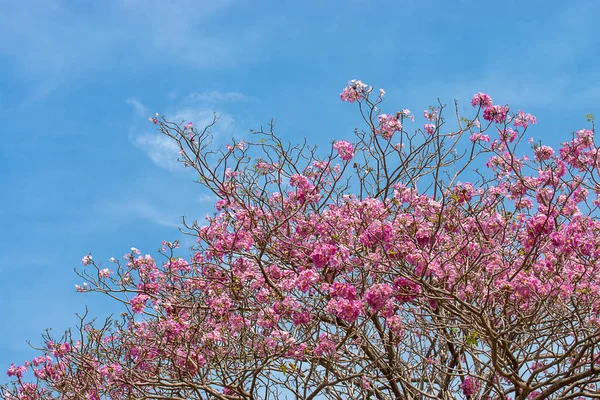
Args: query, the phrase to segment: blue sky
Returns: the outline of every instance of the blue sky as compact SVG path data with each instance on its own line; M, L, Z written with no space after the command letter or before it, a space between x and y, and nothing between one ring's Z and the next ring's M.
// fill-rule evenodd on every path
M456 97L465 111L473 92L487 91L495 101L537 115L539 124L530 131L534 137L552 144L567 138L571 131L587 127L585 113L600 113L599 30L600 2L586 1L369 1L106 0L101 2L88 0L0 0L0 253L0 370L33 357L25 340L38 344L45 327L59 333L76 323L75 312L82 312L87 303L95 316L111 313L111 302L74 292L74 284L81 283L72 270L89 251L97 261L120 256L133 246L153 254L162 241L180 238L177 228L181 215L200 220L211 210L212 199L191 181L194 177L173 163L176 151L154 132L146 118L156 112L175 118L186 118L200 126L215 110L221 115L215 139L224 143L233 136L241 138L275 117L278 135L293 141L304 138L325 144L334 139L351 139L353 128L360 125L354 106L339 102L339 93L349 79L357 78L388 91L386 108L390 113L407 107L418 115L438 97L449 104Z

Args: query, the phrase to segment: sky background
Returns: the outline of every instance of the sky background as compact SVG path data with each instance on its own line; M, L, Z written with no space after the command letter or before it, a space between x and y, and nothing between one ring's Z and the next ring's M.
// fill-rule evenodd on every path
M535 114L539 122L528 134L551 145L567 139L572 131L588 127L584 114L600 114L599 24L600 1L577 1L364 1L104 0L20 0L0 0L0 339L0 384L8 379L4 373L12 361L19 364L35 355L25 341L40 344L40 334L49 327L57 334L77 323L75 315L88 304L92 315L105 315L118 310L97 296L76 294L74 285L82 283L72 270L88 252L107 265L110 257L120 257L133 246L154 255L162 241L182 238L177 229L182 216L202 220L214 202L175 161L177 150L155 132L147 117L157 112L173 119L187 119L200 127L216 110L222 118L215 130L217 143L225 143L232 137L243 138L275 117L277 134L287 140L327 144L335 139L352 139L353 128L361 126L355 106L340 102L339 91L354 77L387 92L384 113L408 108L418 115L438 98L448 103L458 98L465 112L473 92L488 92L496 102ZM414 128L424 124L418 117Z

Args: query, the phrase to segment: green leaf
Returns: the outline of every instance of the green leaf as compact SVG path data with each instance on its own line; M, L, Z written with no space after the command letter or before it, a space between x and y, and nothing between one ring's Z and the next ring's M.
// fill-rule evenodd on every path
M466 338L466 343L470 346L477 346L480 336L479 332L476 331L472 333Z

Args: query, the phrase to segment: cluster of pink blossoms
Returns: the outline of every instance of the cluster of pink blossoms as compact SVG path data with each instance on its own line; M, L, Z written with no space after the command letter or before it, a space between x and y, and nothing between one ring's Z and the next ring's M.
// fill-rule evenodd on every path
M506 119L507 115L509 111L509 106L491 105L493 106L486 107L484 110L483 118L488 121L491 121L497 123L503 123Z
M479 386L478 382L471 377L470 376L466 376L463 381L461 385L462 390L464 395L469 397L474 395L477 391Z
M437 118L439 111L437 108L431 107L427 110L424 110L423 114L424 118L430 121L434 121Z
M493 105L492 99L489 95L480 92L474 95L471 101L471 105L474 107L479 107L483 109L483 118L488 121L500 124L506 121L509 110L508 106ZM521 126L525 128L530 124L536 124L536 118L530 114L526 114L520 111L513 124L517 127Z
M338 154L342 160L347 161L351 160L354 156L354 145L349 142L340 140L341 141L336 141L333 146L335 150L337 150Z
M385 284L375 284L365 292L365 299L367 303L373 311L379 311L385 306L387 302L391 297L392 293L392 289L389 285Z
M379 132L385 139L389 140L393 136L395 132L402 132L402 125L400 121L398 116L384 114L380 114L378 118L380 126L379 127Z
M351 80L348 84L343 90L340 95L341 100L352 103L359 100L364 97L373 89L369 87L360 80Z
M426 132L430 135L432 135L436 132L435 131L436 128L434 124L424 124L424 128Z
M554 155L554 151L550 146L542 145L540 146L535 148L534 151L535 158L539 161L544 161L548 160Z
M22 374L26 372L28 368L25 366L18 366L13 363L12 363L8 369L6 374L10 377L22 377Z
M474 108L478 106L485 109L485 108L490 107L493 105L492 98L487 94L479 92L472 97L471 104Z
M515 127L521 127L526 128L530 125L538 123L536 117L528 113L524 113L521 109L515 117L513 123Z

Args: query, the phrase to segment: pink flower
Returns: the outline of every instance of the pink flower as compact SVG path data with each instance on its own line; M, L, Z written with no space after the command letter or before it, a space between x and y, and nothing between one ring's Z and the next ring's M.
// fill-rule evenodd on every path
M501 123L505 121L509 108L508 106L501 106L498 105L494 106L488 106L484 111L483 118L488 121L492 121L497 123Z
M414 116L409 109L404 109L399 112L402 116L412 119L411 120L413 123L415 119L415 117Z
M348 161L353 158L354 154L354 145L346 141L336 141L333 147L337 150L338 154L342 160L347 161Z
M472 184L468 182L464 184L458 183L455 187L453 191L456 197L456 201L460 204L467 202L472 200L472 197L476 192Z
M90 253L82 258L82 264L85 266L89 265L92 261L92 257Z
M130 304L133 311L138 314L143 312L146 306L146 302L149 298L150 297L144 294L139 294L130 300Z
M520 110L518 114L513 121L514 126L517 127L522 126L520 127L527 128L529 124L536 124L537 122L536 117L532 115L527 113L527 114Z
M346 88L344 88L340 95L341 100L352 103L366 96L370 92L370 88L365 84L359 80L351 80L348 84Z
M420 292L420 288L418 284L412 282L405 278L401 277L395 280L393 284L394 290L395 291L394 295L397 301L401 303L410 302L417 298L417 297Z
M289 350L287 351L286 356L294 359L299 361L303 359L305 354L306 346L307 348L306 344L302 343L298 345L291 346Z
M362 389L369 390L371 389L371 385L369 380L364 374L361 378L361 383L360 385Z
M329 292L330 297L340 297L345 299L352 300L356 299L357 292L355 287L351 284L339 282L334 282L332 286L330 287Z
M13 363L14 364L11 364L7 371L7 375L10 377L16 377L20 378L24 372L28 369L24 366L17 366Z
M105 268L103 269L98 271L98 274L100 278L107 278L114 272L108 269L109 268Z
M364 297L368 305L375 311L382 309L385 305L387 301L391 296L392 292L392 288L386 284L376 284L370 287L366 292Z
M61 357L63 356L71 350L71 348L70 344L65 342L66 343L59 344L61 345L57 344L51 343L53 344L48 343L48 348L52 349L52 353L56 358Z
M389 140L395 132L398 132L402 130L402 125L397 117L392 115L380 114L378 118L380 124L379 131L384 138Z
M323 332L319 337L319 341L317 345L313 350L313 354L318 357L331 357L335 354L336 350L336 345L329 334Z
M307 292L312 285L316 284L319 280L319 275L314 271L310 269L301 272L296 280L296 285L299 290L303 292Z
M36 356L32 361L31 363L35 366L38 366L47 362L47 361L51 361L51 358L48 356Z
M481 133L476 133L472 135L471 135L469 139L472 142L482 141L485 142L490 142L490 137Z
M401 317L398 315L394 315L386 319L386 322L391 332L401 337L404 333L404 325L403 325Z
M336 248L332 245L327 244L323 245L320 245L315 248L311 256L313 262L316 268L323 268L330 264L331 260L336 252Z
M425 124L424 127L425 131L430 135L433 135L435 131L436 127L435 125L431 124Z
M345 298L339 298L330 300L327 306L327 311L346 321L350 323L354 322L360 315L363 307L363 303L361 301L344 299Z
M507 142L512 143L518 136L518 132L511 128L506 128L508 129L501 130L499 131L500 135L500 139L504 142Z
M277 167L277 164L270 164L266 162L262 161L258 161L256 165L256 169L262 174L266 174L270 172L274 172Z
M236 148L240 150L242 150L246 149L247 145L245 141L243 140L237 143L236 144Z
M465 377L461 386L463 393L466 396L471 396L475 394L479 386L477 382L473 380L470 376L466 376L468 377Z
M534 153L536 160L541 161L539 162L544 161L550 159L554 153L554 150L549 146L543 145L534 149Z
M119 375L123 373L122 367L117 363L110 363L112 364L102 366L98 370L101 376L107 378L109 382L113 382L117 379Z
M479 92L472 97L471 104L473 107L479 106L485 108L492 106L492 100L490 96L484 93Z
M434 121L436 118L438 113L438 109L431 107L427 110L424 110L423 114L424 118L430 121Z

